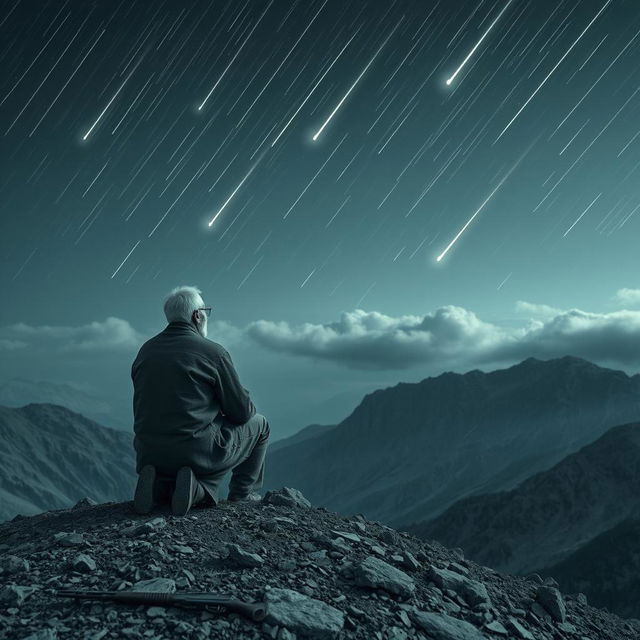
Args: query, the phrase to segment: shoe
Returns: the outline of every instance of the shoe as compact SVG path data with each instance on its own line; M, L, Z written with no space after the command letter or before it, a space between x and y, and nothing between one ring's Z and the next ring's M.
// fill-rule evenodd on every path
M156 468L152 465L145 465L139 474L134 497L134 511L140 514L148 514L156 504L155 488L156 484Z
M179 516L183 516L187 514L192 506L201 500L205 497L205 491L200 485L191 467L186 466L180 468L176 476L175 488L173 492L171 504L173 514Z
M259 493L252 491L247 495L240 497L235 497L231 496L227 498L228 502L251 501L261 501L262 497Z

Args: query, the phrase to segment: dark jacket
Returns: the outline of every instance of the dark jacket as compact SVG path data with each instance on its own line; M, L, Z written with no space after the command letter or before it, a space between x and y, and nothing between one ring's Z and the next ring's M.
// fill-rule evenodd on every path
M213 473L212 449L215 445L214 439L223 421L242 424L255 415L256 410L247 390L241 384L230 356L223 346L201 336L194 325L187 321L170 322L165 329L142 345L131 367L131 376L134 388L133 402L136 461L136 473L140 471L145 464L153 464L161 475L174 475L181 466L191 466L197 476Z

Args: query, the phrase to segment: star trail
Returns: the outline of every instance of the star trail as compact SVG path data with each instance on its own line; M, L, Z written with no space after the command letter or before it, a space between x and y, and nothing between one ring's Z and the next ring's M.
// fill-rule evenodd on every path
M0 137L2 148L0 241L5 286L22 304L34 298L50 304L70 291L115 301L125 291L164 290L183 280L214 287L221 296L273 294L264 302L268 313L334 298L337 308L351 308L382 295L409 300L451 291L464 300L487 293L496 304L557 271L569 277L597 265L603 279L621 255L632 255L639 232L640 113L640 7L632 0L495 1L461 2L358 1L126 2L101 3L11 0L0 5Z

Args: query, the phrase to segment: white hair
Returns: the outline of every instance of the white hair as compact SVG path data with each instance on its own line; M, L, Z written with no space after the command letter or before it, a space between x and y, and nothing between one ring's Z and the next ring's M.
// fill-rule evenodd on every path
M194 310L204 306L204 303L199 289L192 286L181 286L173 289L165 299L164 306L164 312L168 322L181 321L191 322L191 318Z

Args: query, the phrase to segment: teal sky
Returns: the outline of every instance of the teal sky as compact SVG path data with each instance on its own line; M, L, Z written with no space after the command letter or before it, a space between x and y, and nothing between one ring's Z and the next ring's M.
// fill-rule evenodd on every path
M311 423L342 420L368 390L451 371L502 368L530 356L546 359L571 354L635 374L640 358L639 209L640 10L632 0L545 2L378 2L110 3L97 6L71 0L42 3L34 16L23 3L8 3L0 12L0 36L9 44L0 51L0 137L3 147L0 171L0 281L6 302L0 309L0 381L16 377L64 382L88 389L113 403L113 424L126 429L131 400L130 364L142 342L164 328L162 299L175 285L198 285L210 307L209 338L227 347L260 412L271 418L274 435L281 437Z

